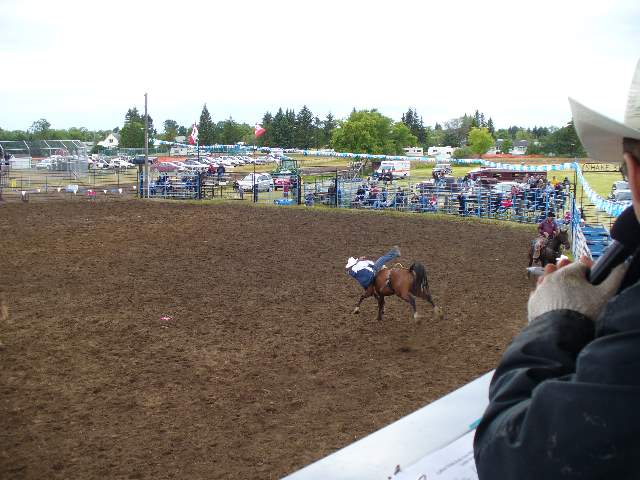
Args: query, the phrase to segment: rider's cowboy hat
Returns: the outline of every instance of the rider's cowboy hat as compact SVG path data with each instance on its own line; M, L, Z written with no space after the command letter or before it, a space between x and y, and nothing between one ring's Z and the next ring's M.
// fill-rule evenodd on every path
M623 154L622 145L623 137L640 140L640 62L639 60L631 85L623 124L588 108L571 98L569 100L571 106L574 124L578 135L590 158L604 162L621 163Z
M350 268L357 263L358 259L353 257L350 257L345 267L346 269Z

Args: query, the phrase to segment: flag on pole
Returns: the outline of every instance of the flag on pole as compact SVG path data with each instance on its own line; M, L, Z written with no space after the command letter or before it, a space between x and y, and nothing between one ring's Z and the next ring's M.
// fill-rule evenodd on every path
M255 128L255 137L257 138L264 134L266 130L260 124L256 123Z
M192 131L188 139L188 143L192 145L194 145L198 143L198 129L195 123L194 122Z

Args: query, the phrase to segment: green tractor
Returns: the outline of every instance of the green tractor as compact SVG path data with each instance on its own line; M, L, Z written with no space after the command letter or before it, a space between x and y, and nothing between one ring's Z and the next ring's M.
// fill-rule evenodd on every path
M271 172L272 176L285 176L299 175L300 171L297 160L286 157L282 157L274 170Z
M297 177L300 173L300 169L297 160L286 157L282 157L274 170L270 172L274 180L274 188L277 190L285 187L285 185L290 187L297 182Z

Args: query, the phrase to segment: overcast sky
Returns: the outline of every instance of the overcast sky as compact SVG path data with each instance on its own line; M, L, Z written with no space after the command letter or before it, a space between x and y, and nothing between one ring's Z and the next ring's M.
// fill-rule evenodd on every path
M127 108L135 106L143 112L145 91L149 93L149 112L158 128L169 117L187 126L197 119L205 102L215 122L230 117L254 125L267 110L274 113L280 106L298 110L305 104L322 119L329 112L342 119L353 109L375 108L396 120L410 107L415 107L427 126L479 110L494 119L495 127L547 125L563 126L570 118L567 95L617 119L622 118L631 77L640 55L640 0L543 0L520 2L511 0L379 1L324 0L320 2L273 0L177 1L0 0L0 128L26 130L35 119L46 118L55 129L81 125L95 130L122 126Z

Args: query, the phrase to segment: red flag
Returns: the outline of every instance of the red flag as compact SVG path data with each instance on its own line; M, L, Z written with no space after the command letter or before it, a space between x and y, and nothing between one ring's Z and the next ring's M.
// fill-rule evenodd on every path
M255 137L257 138L264 134L266 130L260 124L256 123L255 128Z
M194 122L192 132L189 137L188 139L188 143L192 145L195 145L198 141L198 129L195 123Z

